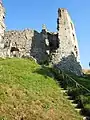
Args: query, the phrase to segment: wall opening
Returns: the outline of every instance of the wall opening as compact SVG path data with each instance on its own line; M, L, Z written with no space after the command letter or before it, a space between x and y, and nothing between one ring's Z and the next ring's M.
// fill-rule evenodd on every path
M75 36L72 32L73 38L73 40L75 40Z
M76 54L77 57L78 55L78 51L76 46L75 45L74 50Z
M59 46L58 34L47 33L48 35L49 44L50 48L51 51L56 50Z

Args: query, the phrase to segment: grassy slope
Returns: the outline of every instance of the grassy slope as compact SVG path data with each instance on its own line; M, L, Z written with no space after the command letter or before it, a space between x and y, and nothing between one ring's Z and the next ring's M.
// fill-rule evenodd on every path
M56 82L56 81L46 75L46 72L43 70L39 72L37 72L37 68L39 71L40 67L40 66L35 63L34 62L34 61L23 59L7 59L5 60L0 60L0 119L4 118L4 120L82 120L80 116L79 115L70 104L61 91L61 89L57 83ZM47 71L48 72L47 74L49 74L49 71ZM44 74L45 72L45 76Z
M85 77L81 79L83 85L85 85L90 91L90 69L86 70L83 70L83 71L86 76Z
M84 86L90 90L90 74L85 73L84 77L80 77L74 76L75 80L77 81ZM72 77L73 77L73 76L72 75Z
M90 72L87 74L87 72L85 77L80 77L76 80L85 87L89 89L88 90L90 91ZM89 93L89 96L87 98L87 102L84 106L86 107L84 108L88 108L90 112L90 92Z
M72 77L73 78L80 84L82 85L90 91L90 70L83 70L84 74L84 76L83 77L79 77L74 75L71 75ZM85 102L84 107L89 109L90 112L90 92L87 92L89 95L86 97L87 99L86 98L87 102Z

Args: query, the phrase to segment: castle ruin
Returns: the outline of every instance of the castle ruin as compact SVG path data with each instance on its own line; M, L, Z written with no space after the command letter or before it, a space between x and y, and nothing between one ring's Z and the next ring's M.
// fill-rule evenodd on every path
M0 1L0 56L3 56L2 50L4 47L3 41L4 37L4 33L6 28L4 22L5 14L5 10L3 6L2 1Z
M36 59L38 63L45 63L45 61L47 61L51 63L52 65L56 66L60 69L66 71L72 72L78 75L81 75L82 71L80 64L79 51L77 39L76 37L74 25L66 9L58 9L57 29L57 32L49 32L44 24L40 33L34 30L28 29L22 30L16 31L18 30L5 31L5 26L4 21L5 15L5 11L3 6L1 2L0 5L0 44L0 57L28 57L28 58L32 57Z

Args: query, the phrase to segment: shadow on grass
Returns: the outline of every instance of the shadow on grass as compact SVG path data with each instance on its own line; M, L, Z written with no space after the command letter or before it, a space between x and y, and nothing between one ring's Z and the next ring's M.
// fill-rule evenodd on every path
M52 77L50 78L54 78L54 80L58 82L60 86L61 87L66 90L68 90L67 95L69 95L76 104L77 102L77 108L81 108L82 109L81 111L81 115L85 115L90 116L90 109L85 109L84 106L85 104L89 104L89 98L88 98L90 94L88 95L87 96L87 91L82 88L78 82L70 81L70 80L67 76L66 74L61 71L54 68L50 68L44 65L42 65L41 68L40 68L33 72L35 72L35 73L43 75L45 78ZM77 75L73 76L77 79L79 79L79 76L75 76ZM86 76L89 78L90 76ZM74 78L72 77L71 77L72 79Z
M41 68L35 70L33 73L37 73L44 76L46 78L50 77L53 78L54 78L54 76L51 70L53 69L51 68L50 68L44 65L42 65Z

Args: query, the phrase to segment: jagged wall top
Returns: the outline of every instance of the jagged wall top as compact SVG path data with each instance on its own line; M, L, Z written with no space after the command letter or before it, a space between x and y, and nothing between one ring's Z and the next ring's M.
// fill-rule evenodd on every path
M76 62L72 60L71 57L67 57L73 52L75 56L75 60L77 58L78 46L73 23L71 26L71 22L72 23L69 15L66 9L60 8L58 10L58 19L57 23L58 27L58 32L55 33L53 32L48 31L45 25L44 24L41 33L36 32L36 31L29 30L19 31L8 31L5 32L5 29L4 18L5 11L1 3L0 5L0 14L1 12L0 21L0 38L1 36L0 43L0 57L29 57L33 56L38 62L39 63L44 62L49 60L49 62L51 61L54 65L57 64L59 68L65 69L69 71L73 71L74 73L78 72L79 74L80 69L79 65L75 63ZM62 62L63 57L65 58L64 62ZM73 24L73 28L72 30L72 26ZM6 33L5 34L4 36L4 32ZM79 70L79 71L77 70L78 68ZM75 67L76 66L78 67Z

